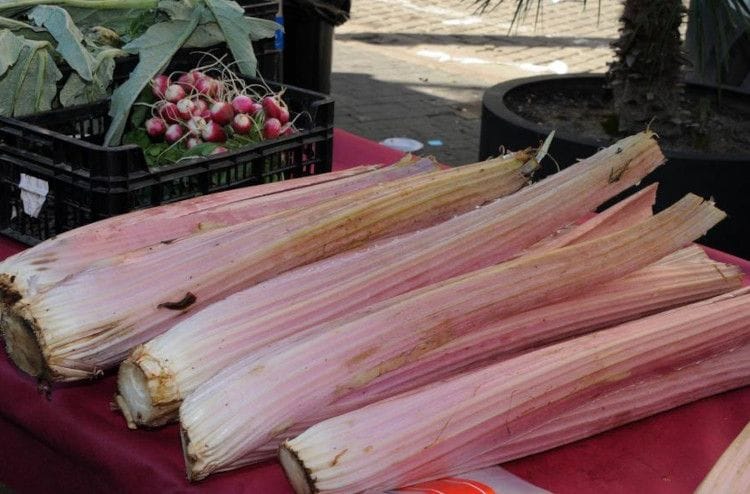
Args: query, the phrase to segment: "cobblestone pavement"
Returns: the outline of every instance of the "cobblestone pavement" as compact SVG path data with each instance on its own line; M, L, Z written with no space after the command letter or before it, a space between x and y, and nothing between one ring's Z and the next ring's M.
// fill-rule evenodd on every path
M596 1L588 1L585 10L581 1L565 0L546 0L538 17L535 10L525 13L525 19L508 35L516 1L506 0L492 11L479 15L470 0L353 0L351 20L336 29L333 60L332 93L336 99L336 125L375 140L391 137L411 137L426 144L422 154L433 154L444 163L456 165L472 162L477 159L480 125L481 96L485 89L505 80L546 73L603 72L612 55L609 43L617 36L617 19L621 11L621 2L612 0L602 0L600 13ZM425 143L432 140L442 141L442 145L430 146Z

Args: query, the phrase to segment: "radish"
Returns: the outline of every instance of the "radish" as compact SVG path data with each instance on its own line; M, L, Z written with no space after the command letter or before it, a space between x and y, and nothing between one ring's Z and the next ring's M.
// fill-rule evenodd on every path
M255 116L259 114L263 109L263 108L262 104L256 101L254 101L251 106L251 107L250 111L246 112L251 116Z
M177 123L180 119L180 114L175 104L171 102L163 102L158 108L158 112L160 117L168 123Z
M191 135L196 137L200 136L204 129L206 128L207 124L206 120L202 117L198 116L192 116L187 122L187 128Z
M206 126L202 129L201 136L206 142L226 142L226 134L222 126L215 121L209 121Z
M178 84L170 84L167 88L164 94L164 99L172 103L176 103L181 100L186 96L185 90Z
M189 120L194 114L196 104L191 99L187 98L183 98L176 102L177 112L178 110L179 115L182 120Z
M203 117L203 119L210 118L210 109L206 100L197 97L194 101L194 108L193 115Z
M290 116L288 108L284 107L279 107L278 112L278 118L281 124L285 124L289 122Z
M198 92L211 98L215 97L219 91L220 87L219 83L214 79L210 77L206 76L196 81L195 87Z
M232 106L236 113L244 113L249 114L253 108L255 101L247 95L242 95L242 94L235 97L232 101Z
M168 76L164 75L158 75L152 79L152 93L156 98L163 99L165 95L167 89L170 84L170 80Z
M234 131L239 134L248 134L252 129L254 121L247 115L243 113L238 113L240 114L235 115L232 121L231 125Z
M191 149L198 145L203 143L203 142L200 138L196 137L189 137L186 142L186 148Z
M264 124L263 129L263 135L265 139L272 139L278 137L280 133L281 129L281 125L280 121L276 118L268 118Z
M165 141L171 144L176 142L180 140L184 135L184 131L183 127L179 124L172 124L166 129L165 136Z
M145 122L146 131L149 137L155 138L160 136L164 134L167 128L165 121L160 118L156 117L152 117Z
M222 146L218 146L209 154L214 155L228 152L228 148Z
M272 96L265 96L262 101L262 107L267 117L279 119L280 115L280 106L277 99Z
M296 133L296 131L292 125L288 124L283 126L280 132L281 136L288 136L292 135Z
M199 71L190 71L190 72L182 74L178 79L177 83L181 85L185 91L192 91L195 87L197 81L205 77L203 73Z
M217 102L212 105L210 111L211 115L211 119L215 122L221 125L226 125L233 121L232 120L234 116L234 110L231 104L224 102Z

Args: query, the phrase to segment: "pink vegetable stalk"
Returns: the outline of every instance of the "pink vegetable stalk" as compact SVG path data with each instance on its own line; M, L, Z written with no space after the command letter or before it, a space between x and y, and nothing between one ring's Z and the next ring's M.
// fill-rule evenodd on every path
M695 492L699 494L728 493L745 493L750 492L750 423L741 432L722 455Z
M695 196L687 196L671 208L638 225L598 239L544 253L525 256L404 294L274 344L250 355L221 371L185 399L180 408L180 420L184 436L184 448L189 478L200 479L215 471L230 469L259 459L256 451L343 396L360 392L368 385L423 359L475 331L522 312L563 300L595 285L644 267L698 237L725 216L712 205ZM280 375L284 380L284 387L277 386Z
M681 368L750 343L750 294L721 298L713 303L701 303L662 313L521 355L513 359L371 405L317 424L299 436L285 443L281 451L281 461L297 493L327 493L376 492L495 464L501 456L498 446L602 395Z
M190 314L229 295L294 268L371 242L380 238L421 228L443 220L524 186L535 163L526 164L528 154L520 151L509 158L416 176L350 193L306 208L283 211L273 216L208 231L171 242L154 245L105 260L90 269L74 274L44 291L15 301L6 311L9 328L5 333L5 340L30 337L32 344L15 347L10 356L16 364L43 363L23 368L27 373L52 380L73 380L89 378L120 362L134 346L156 336Z
M553 176L515 194L431 228L379 243L366 249L343 254L284 274L231 296L177 324L163 335L136 349L120 369L118 400L131 425L160 425L176 418L176 411L182 399L213 375L234 361L275 341L369 305L442 280L505 260L535 241L597 206L604 190L613 195L627 186L627 182L610 182L610 168L594 158L575 165L570 173ZM612 209L623 210L628 219L615 219L616 224L635 224L637 219L649 216L653 193L653 187L625 201L631 207L617 206ZM280 296L297 301L292 308L278 302ZM528 224L527 217L539 214L540 221ZM620 217L608 211L601 215L611 219ZM211 356L206 358L207 347L211 349ZM712 267L710 277L717 277ZM637 173L628 179L638 180Z
M424 159L413 163L406 162L392 167L370 166L220 192L154 208L136 211L104 220L60 234L34 247L0 262L0 295L5 289L7 297L17 298L22 294L29 296L42 289L109 257L201 232L257 219L290 209L307 207L346 193L362 189L376 184L437 170L437 166L429 160Z

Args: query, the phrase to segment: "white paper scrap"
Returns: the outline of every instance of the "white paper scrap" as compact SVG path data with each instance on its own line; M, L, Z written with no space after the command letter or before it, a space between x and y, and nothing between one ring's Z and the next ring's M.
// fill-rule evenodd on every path
M31 176L22 173L19 182L19 187L21 190L20 196L23 203L24 213L36 219L41 211L49 191L49 185L47 181Z

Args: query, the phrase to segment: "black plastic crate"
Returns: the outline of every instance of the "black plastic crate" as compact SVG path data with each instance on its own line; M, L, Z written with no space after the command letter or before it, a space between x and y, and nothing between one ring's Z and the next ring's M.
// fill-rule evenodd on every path
M245 11L245 15L252 17L256 17L271 20L275 20L279 10L279 0L236 0L239 5L243 7Z
M163 166L151 171L146 165L142 150L136 146L104 147L100 145L109 123L108 101L33 115L22 120L0 117L0 232L30 245L81 225L134 210L228 189L331 171L333 128L333 100L325 95L286 85L284 98L294 114L302 112L307 116L296 121L301 131L297 134L259 143L240 150ZM47 181L49 192L37 218L25 214L19 186L22 174ZM281 85L265 82L277 92Z

